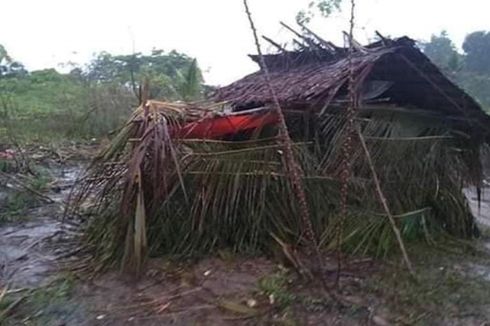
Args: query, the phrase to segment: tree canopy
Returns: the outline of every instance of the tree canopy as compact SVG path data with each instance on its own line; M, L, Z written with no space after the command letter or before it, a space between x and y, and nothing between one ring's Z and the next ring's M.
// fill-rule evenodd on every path
M426 55L439 66L445 70L449 70L453 71L458 69L461 59L461 55L457 52L456 47L453 42L449 37L446 31L442 30L439 35L432 35L429 42L421 43L421 46Z
M474 32L467 35L462 45L463 52L459 52L456 46L445 30L439 34L432 36L429 42L421 42L420 45L425 54L451 78L458 84L473 96L483 105L485 109L489 110L490 106L490 56L487 55L490 53L490 32L480 31Z
M316 13L318 13L323 17L327 17L331 15L335 11L340 10L340 6L343 0L313 0L309 2L309 3L306 9L299 11L296 16L296 20L299 24L303 24L308 23L314 18Z
M486 74L490 74L490 32L481 31L477 31L467 35L464 41L462 46L465 53L465 68L469 71L474 72L479 74L483 73Z
M178 99L192 98L195 99L201 95L203 80L201 72L196 61L184 54L178 52L174 50L166 53L162 50L155 49L148 55L137 53L129 55L114 55L104 52L98 54L95 58L88 66L86 70L83 74L89 82L106 83L116 83L122 86L130 88L136 92L136 90L144 80L148 80L150 87L150 97L155 98ZM182 86L190 74L195 78L192 97L189 93L184 94ZM80 74L79 70L73 70L71 74ZM187 92L191 89L185 88Z
M24 67L21 63L12 59L3 45L0 44L0 78L9 77L21 76L27 74L27 72Z

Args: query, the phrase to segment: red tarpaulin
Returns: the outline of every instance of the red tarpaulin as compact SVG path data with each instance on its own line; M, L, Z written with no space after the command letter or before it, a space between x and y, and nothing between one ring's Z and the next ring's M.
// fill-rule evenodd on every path
M278 123L278 118L276 114L272 112L268 112L266 113L256 113L222 116L208 118L198 121L185 124L179 133L180 138L213 139L218 139L229 135L233 135L245 131L252 131L270 124Z

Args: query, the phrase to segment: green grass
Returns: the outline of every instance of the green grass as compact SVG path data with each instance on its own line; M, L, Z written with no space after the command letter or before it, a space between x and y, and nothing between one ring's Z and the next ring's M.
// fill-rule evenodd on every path
M339 306L321 291L321 286L298 278L294 272L282 270L263 277L257 284L257 295L270 303L270 297L274 298L273 309L270 315L287 316L286 321L298 323L304 315L328 316L345 322L349 325L365 324L368 319L376 316L385 320L394 325L481 325L490 318L490 254L482 249L483 241L476 241L465 243L453 238L443 240L439 238L435 247L424 244L411 246L410 254L416 269L416 278L412 277L401 263L400 257L393 254L387 262L377 262L374 267L367 270L361 268L355 272L357 282L350 278L344 278L340 292L342 297L349 298L349 302L357 302L343 306Z
M16 166L15 162L11 161L13 160L8 160L0 159L0 171L6 173L15 172Z
M75 284L74 279L70 274L64 274L49 284L29 291L5 296L0 302L0 325L17 325L21 324L26 325L70 325L70 321L77 319L83 321L81 313L81 308L79 304L75 304L71 299L72 298ZM13 309L8 307L15 303L17 303Z
M67 75L62 75L50 70L35 72L28 77L0 80L0 142L11 143L13 139L19 143L49 143L54 141L88 139L106 134L121 125L129 114L134 103L134 96L127 91L112 85L101 85L93 86Z
M20 188L21 189L10 190L7 192L7 196L0 208L0 225L7 222L22 221L29 219L25 214L27 209L34 208L42 203L38 197L28 190ZM33 169L36 173L36 175L28 177L28 180L23 180L29 188L41 193L47 190L48 186L52 179L47 170L39 167L33 167Z
M291 292L289 288L288 279L289 275L284 271L278 272L264 277L259 280L258 285L259 293L268 297L269 300L277 304L280 308L285 308L292 304L297 298L296 295Z
M484 321L490 317L490 312L488 308L490 304L490 279L485 279L473 266L478 266L483 270L490 272L490 256L485 252L475 249L478 243L463 243L449 239L448 242L439 242L437 246L419 245L411 248L410 255L416 268L416 278L411 277L406 270L395 262L391 265L385 265L377 272L367 277L360 287L351 290L366 294L371 297L375 297L378 302L377 306L389 311L389 315L393 323L408 325L444 325L449 321L467 324L471 318Z

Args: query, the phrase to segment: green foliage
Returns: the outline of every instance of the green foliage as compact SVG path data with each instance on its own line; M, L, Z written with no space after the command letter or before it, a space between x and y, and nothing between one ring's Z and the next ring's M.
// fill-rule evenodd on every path
M136 93L141 84L144 80L148 80L150 87L150 98L172 100L184 99L185 96L199 97L203 81L201 74L196 61L183 54L176 51L172 51L166 54L161 50L153 50L150 55L146 55L138 53L131 55L118 55L114 56L108 53L104 52L98 55L89 66L85 75L89 82L104 83L111 83L131 89ZM194 83L190 89L184 91L192 91L192 94L183 94L179 92L179 88L184 81L189 77L193 78L192 82Z
M462 47L466 54L465 65L466 70L472 72L480 74L490 75L490 32L479 31L468 34L465 39Z
M47 284L38 288L27 290L27 293L22 292L18 295L7 295L4 300L0 300L0 325L14 325L25 324L26 320L29 325L53 325L72 324L72 322L76 324L86 319L86 313L81 313L82 308L70 300L73 293L74 279L71 275L67 274ZM2 316L2 309L6 309L17 300L22 300L15 310L11 311L9 315Z
M460 66L462 58L460 54L456 51L456 47L452 41L449 37L446 31L443 30L439 35L432 35L430 42L422 43L421 45L424 52L428 57L440 67L446 70L453 71L457 70Z
M39 201L30 193L26 191L15 191L17 192L9 193L3 205L3 206L0 210L0 224L10 222L26 220L27 218L25 215L26 210L30 208L34 207L39 204Z
M98 55L85 67L74 68L69 74L62 74L53 69L21 73L12 66L15 62L8 55L4 48L0 46L0 69L5 72L4 76L0 74L0 142L11 143L13 138L19 143L36 141L40 142L79 139L89 139L103 136L119 127L128 117L132 108L138 104L139 87L143 80L148 80L150 87L150 97L177 100L199 100L203 95L203 81L201 72L196 61L183 54L176 51L165 53L161 50L154 50L149 56L139 53L132 55L114 55L104 52Z
M279 307L284 308L290 305L296 300L296 296L288 289L288 279L289 275L285 271L281 271L276 273L268 275L260 279L258 283L258 288L260 293L268 297L269 301L272 301L278 305Z
M0 171L3 172L7 173L14 172L16 167L15 161L9 160L0 159Z
M303 24L308 23L315 17L315 13L320 13L321 17L326 17L330 16L334 12L340 10L340 6L343 0L312 0L308 5L307 9L299 11L296 16L296 20L299 24Z
M18 62L13 60L9 55L6 49L0 44L0 79L10 77L19 77L27 74L27 72L22 64Z
M184 75L179 72L178 91L179 97L185 101L194 101L202 98L202 78L200 70L197 65L197 61L194 59L191 63Z
M3 198L0 207L0 222L11 222L26 219L26 211L31 208L38 206L41 202L37 196L27 189L20 187L11 188L11 187L4 188L0 187L0 190L5 191L5 198ZM52 180L51 176L44 170L37 167L31 168L36 171L36 175L30 176L23 176L22 181L28 188L41 193L46 190L48 185ZM1 167L1 161L0 159L0 169ZM8 183L8 179L4 180Z
M386 308L395 319L392 324L417 325L442 325L453 324L458 325L479 324L488 318L488 312L490 284L487 278L489 267L488 252L481 252L477 255L473 252L464 248L463 244L456 242L442 242L440 247L430 247L422 245L412 247L410 253L417 267L416 280L405 271L395 267L384 266L382 270L367 278L356 291L366 293L371 293L382 300L379 305Z
M420 44L422 49L426 55L448 75L453 80L479 101L485 109L490 111L490 60L488 54L490 51L490 32L479 31L468 34L465 39L463 45L464 54L462 54L457 51L454 44L445 31L443 31L438 35L432 35L431 40Z

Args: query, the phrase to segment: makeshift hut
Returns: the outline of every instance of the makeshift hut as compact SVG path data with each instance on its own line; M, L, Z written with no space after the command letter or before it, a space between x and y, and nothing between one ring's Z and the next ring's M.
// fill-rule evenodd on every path
M70 214L80 213L84 203L90 202L89 221L81 240L85 251L106 266L120 262L137 268L148 254L190 256L226 249L249 253L268 252L277 240L295 245L304 240L295 197L289 185L275 125L278 119L271 108L272 100L262 73L258 71L216 91L211 104L197 103L191 104L144 101L110 146L96 158L74 192ZM479 188L482 178L480 150L489 139L490 120L475 100L452 82L406 37L392 40L381 37L380 41L364 46L356 44L350 57L346 48L340 48L310 32L296 41L297 49L290 52L272 41L279 51L264 58L270 71L271 82L285 115L306 190L312 223L322 246L327 249L334 247L335 231L339 218L339 190L342 165L341 144L345 135L349 72L352 68L357 101L356 123L366 142L388 203L405 240L432 242L438 233L470 238L476 231L474 220L461 188L472 184ZM384 254L394 247L392 230L374 192L374 185L364 152L354 140L351 156L352 176L349 181L348 211L342 243L343 249L359 254ZM253 61L260 60L256 55L250 55Z

